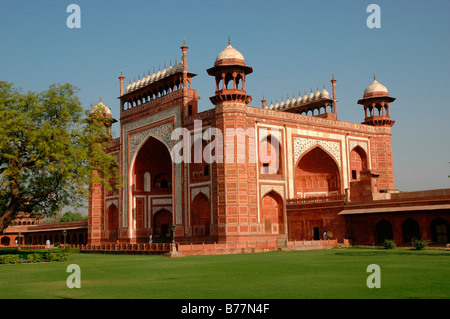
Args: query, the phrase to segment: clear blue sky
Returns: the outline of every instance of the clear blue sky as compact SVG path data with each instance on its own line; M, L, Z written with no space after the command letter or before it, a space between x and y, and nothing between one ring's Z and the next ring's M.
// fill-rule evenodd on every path
M282 1L231 0L223 1L174 1L58 0L24 1L0 0L0 78L26 90L39 91L47 89L52 83L72 83L80 88L79 97L87 110L101 98L111 108L114 116L119 119L119 75L122 68L126 77L125 85L136 77L181 57L180 47L185 37L188 47L188 71L198 74L192 85L200 94L200 111L212 108L209 98L214 94L214 80L206 74L206 69L212 66L216 56L227 44L229 35L233 46L241 52L254 71L246 80L247 93L253 96L252 106L259 106L263 94L268 101L289 97L324 86L331 93L330 80L333 72L337 80L338 118L345 121L362 122L364 114L362 107L356 103L372 80L373 72L397 100L391 106L391 116L396 122L392 130L392 136L396 188L402 190L450 188L450 106L447 98L450 79L450 46L449 42L450 22L450 1L380 1L376 0ZM81 7L81 29L68 29L66 7L73 2ZM373 2L381 7L381 29L368 29L366 7Z

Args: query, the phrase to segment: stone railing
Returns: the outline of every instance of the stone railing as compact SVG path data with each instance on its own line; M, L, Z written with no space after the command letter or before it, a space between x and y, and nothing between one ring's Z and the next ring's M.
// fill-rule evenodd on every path
M346 195L344 194L328 194L330 195L318 196L304 198L288 199L286 203L287 204L308 204L319 203L337 201L344 201L346 197Z
M105 243L107 244L92 245L90 244L73 246L80 249L80 252L114 252L167 252L171 250L171 244L169 243L140 244L139 243L135 244L113 244Z

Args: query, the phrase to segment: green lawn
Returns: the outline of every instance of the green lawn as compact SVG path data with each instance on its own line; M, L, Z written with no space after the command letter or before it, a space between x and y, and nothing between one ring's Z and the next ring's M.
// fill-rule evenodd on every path
M73 254L67 262L31 264L0 265L0 298L78 298L131 298L196 299L200 298L253 299L358 298L395 298L399 299L420 298L450 298L450 252L443 250L426 250L420 251L400 249L390 250L367 248L337 248L329 250L284 252L280 251L267 253L213 256L191 256L179 258L169 258L161 256L131 255ZM368 264L378 264L381 269L381 288L368 289L365 281L369 275L366 271ZM66 279L70 274L65 271L69 264L78 264L81 270L81 288L68 289Z

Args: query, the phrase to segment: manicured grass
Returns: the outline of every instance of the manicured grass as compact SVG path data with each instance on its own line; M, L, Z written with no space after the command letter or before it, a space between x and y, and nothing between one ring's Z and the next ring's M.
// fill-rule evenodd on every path
M367 248L337 248L329 250L280 252L213 256L191 256L179 258L169 258L161 256L133 255L71 254L70 261L35 264L0 265L0 298L74 298L78 299L85 298L182 299L215 298L238 299L284 299L373 298L403 299L414 298L450 298L450 252L443 250L426 250L420 251L400 249L390 250ZM66 284L67 277L71 274L65 271L69 264L78 264L81 270L81 288L69 289ZM371 274L366 271L368 264L378 264L381 270L381 288L369 289L366 284L367 277Z

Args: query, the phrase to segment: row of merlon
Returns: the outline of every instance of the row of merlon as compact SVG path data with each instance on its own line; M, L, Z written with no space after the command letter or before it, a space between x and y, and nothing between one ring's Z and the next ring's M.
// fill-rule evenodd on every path
M155 82L179 72L183 72L183 61L177 64L175 60L175 65L172 67L171 62L169 67L162 70L158 70L158 73L153 70L153 74L150 75L150 72L148 72L148 76L143 75L142 79L140 79L140 74L138 77L138 81L135 80L132 84L131 79L129 84L126 88L125 94Z
M330 99L328 91L324 88L321 93L318 88L317 89L316 93L313 93L312 89L311 88L311 93L307 96L306 91L303 97L299 94L299 98L295 98L294 95L291 101L288 97L287 101L283 101L279 104L277 99L276 104L271 103L271 104L266 106L267 109L275 110L279 110L298 105L317 100L323 98Z

